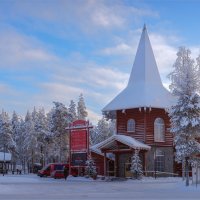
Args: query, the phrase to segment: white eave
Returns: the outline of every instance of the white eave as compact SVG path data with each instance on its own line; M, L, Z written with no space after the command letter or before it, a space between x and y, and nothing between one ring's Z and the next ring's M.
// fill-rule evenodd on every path
M117 110L143 107L162 108L169 108L173 104L174 100L172 95L162 84L161 80L155 59L148 35L146 28L146 26L144 26L143 30L137 51L128 84L126 88L111 101L108 105L103 108L103 112L108 111L113 111Z
M115 145L115 143L116 141L121 142L121 143L126 145L131 148L135 149L144 150L150 150L151 148L151 147L133 138L132 137L119 134L115 135L114 135L110 137L102 142L96 145L95 148L102 150L100 149L105 148L110 148Z

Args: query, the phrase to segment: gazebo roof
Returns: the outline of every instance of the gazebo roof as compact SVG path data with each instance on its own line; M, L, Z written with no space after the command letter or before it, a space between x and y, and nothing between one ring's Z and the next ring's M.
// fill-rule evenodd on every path
M132 69L128 84L126 88L111 101L108 105L103 108L103 112L108 111L113 111L125 109L137 108L142 107L163 108L167 108L171 106L174 100L174 99L170 92L163 86L159 73L153 52L147 31L146 26L144 26L139 44Z

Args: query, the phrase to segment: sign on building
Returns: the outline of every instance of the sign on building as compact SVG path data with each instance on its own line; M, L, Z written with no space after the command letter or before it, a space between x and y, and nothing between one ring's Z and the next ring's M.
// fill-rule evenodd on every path
M85 166L86 161L89 155L89 129L93 127L91 126L90 126L88 121L80 120L76 120L68 127L65 129L69 130L70 138L70 142L69 147L70 145L69 164L69 173L71 173L71 168L76 168L80 169L80 167L84 168Z

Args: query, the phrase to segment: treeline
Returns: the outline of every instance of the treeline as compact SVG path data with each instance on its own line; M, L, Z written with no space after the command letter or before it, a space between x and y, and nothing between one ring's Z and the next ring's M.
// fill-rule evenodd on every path
M12 163L15 165L21 165L25 171L25 169L32 169L35 163L39 163L42 165L52 162L67 162L69 151L69 135L65 128L69 126L70 123L78 119L87 120L87 115L88 115L86 107L82 93L79 97L77 104L72 100L67 108L63 103L57 102L53 102L53 107L47 114L43 108L38 110L34 108L32 111L27 111L27 112L24 118L20 116L14 111L11 117L4 111L1 112L0 117L0 152L10 152L12 155ZM113 134L114 130L113 122L109 122L102 118L90 133L90 140L91 144L95 144L103 140Z

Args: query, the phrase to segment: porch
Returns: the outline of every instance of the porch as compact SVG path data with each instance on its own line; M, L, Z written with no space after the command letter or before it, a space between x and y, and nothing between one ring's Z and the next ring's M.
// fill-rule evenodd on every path
M118 135L111 136L111 137L104 141L99 144L98 147L104 155L104 176L126 177L128 177L132 176L130 172L131 160L133 153L137 150L141 159L143 166L144 171L146 168L146 161L145 163L146 152L151 149L151 147L129 136L122 135L118 134ZM113 154L114 160L114 165L111 161L111 163L106 159L107 158L108 154Z

